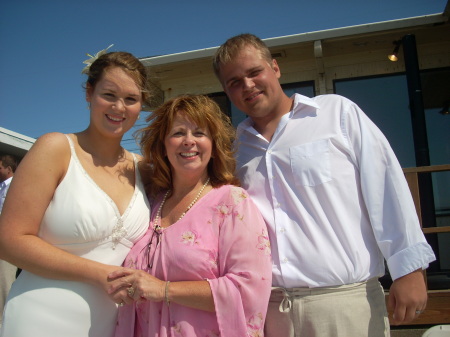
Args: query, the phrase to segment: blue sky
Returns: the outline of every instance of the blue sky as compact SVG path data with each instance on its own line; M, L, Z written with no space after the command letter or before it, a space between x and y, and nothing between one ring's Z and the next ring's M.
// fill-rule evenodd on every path
M84 97L83 83L87 78L80 73L87 53L93 54L113 43L112 51L125 50L139 57L162 55L218 46L228 38L239 33L248 32L267 38L438 13L442 13L448 0L317 0L313 1L293 0L268 1L232 0L225 1L175 0L154 1L144 0L43 0L39 1L31 0L14 1L0 0L0 126L33 138L52 131L67 133L85 130L89 121L89 113ZM131 140L123 144L127 149L137 151L137 147ZM129 132L124 138L131 139Z

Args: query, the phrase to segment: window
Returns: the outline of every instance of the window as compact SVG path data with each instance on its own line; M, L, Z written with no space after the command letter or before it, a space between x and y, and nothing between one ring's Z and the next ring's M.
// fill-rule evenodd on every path
M396 155L402 167L411 167L415 166L415 155L412 128L409 108L408 106L409 102L405 75L388 76L336 81L335 82L335 93L347 97L356 103L382 131L388 140Z

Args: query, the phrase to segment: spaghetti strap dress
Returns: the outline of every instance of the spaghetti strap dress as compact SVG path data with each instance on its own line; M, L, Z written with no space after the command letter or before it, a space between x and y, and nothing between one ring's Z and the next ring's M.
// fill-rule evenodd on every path
M40 225L39 237L57 247L78 256L106 264L120 266L135 242L143 236L148 228L150 214L149 205L137 165L137 160L134 154L135 178L135 186L134 193L126 210L121 215L113 200L101 189L87 173L77 157L72 140L67 136L71 151L71 157L66 175L57 188ZM23 270L12 286L5 306L1 337L84 337L109 337L114 335L118 308L103 289L91 284L45 278Z

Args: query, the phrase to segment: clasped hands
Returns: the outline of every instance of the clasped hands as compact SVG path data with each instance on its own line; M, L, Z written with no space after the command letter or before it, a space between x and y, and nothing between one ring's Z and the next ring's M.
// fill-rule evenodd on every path
M114 302L120 305L133 303L135 301L144 301L148 300L158 302L164 300L165 292L165 282L149 274L144 271L127 268L121 268L112 272L108 276L107 292Z

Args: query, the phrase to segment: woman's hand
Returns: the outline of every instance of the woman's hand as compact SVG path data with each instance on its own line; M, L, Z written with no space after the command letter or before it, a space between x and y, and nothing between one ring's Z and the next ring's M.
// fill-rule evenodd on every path
M111 299L111 300L120 305L133 303L133 299L128 297L127 288L131 286L131 284L129 284L125 287L118 289L114 292L110 293L111 284L111 280L108 275L118 270L119 266L107 265L102 265L98 268L98 272L95 279L97 285L103 289L108 295Z
M164 300L165 294L165 282L156 278L153 276L141 270L138 270L126 268L122 268L113 272L108 275L109 283L108 290L108 294L113 298L116 303L120 303L120 300L128 304L132 301L136 301L149 300L157 302Z

